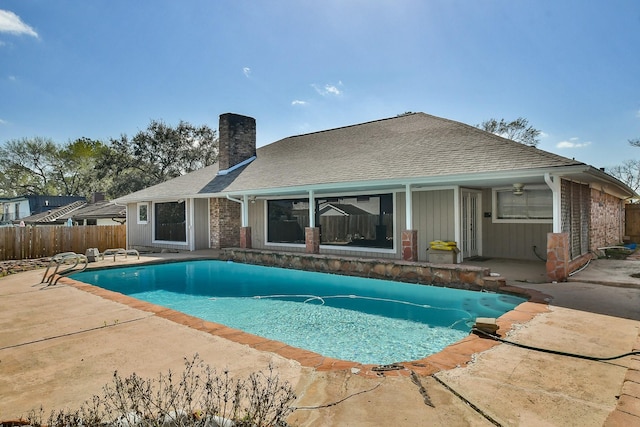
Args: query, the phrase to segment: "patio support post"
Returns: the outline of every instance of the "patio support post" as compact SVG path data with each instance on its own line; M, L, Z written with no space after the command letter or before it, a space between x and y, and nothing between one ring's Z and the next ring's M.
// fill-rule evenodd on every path
M320 252L319 248L320 244L320 232L319 228L315 227L305 227L305 253L316 254Z
M417 230L403 230L402 233L402 257L404 261L410 261L414 262L418 260L418 253Z
M315 224L316 214L315 209L316 207L314 190L309 190L309 227L305 227L305 252L312 254L318 254L320 251L320 230Z
M552 206L553 214L552 212L553 222L553 233L560 233L562 230L562 225L561 221L562 217L561 202L561 189L560 178L551 176L549 173L545 173L544 177L545 181L549 187L552 191Z
M547 233L547 253L546 270L549 280L553 282L565 282L569 276L569 265L570 261L569 242L569 233Z
M418 234L417 230L413 230L412 194L410 184L406 184L405 187L406 228L406 229L402 231L402 250L402 259L406 261L412 261L414 262L418 260Z
M252 247L251 231L251 227L247 226L245 227L241 227L240 230L240 247L244 249L251 249Z

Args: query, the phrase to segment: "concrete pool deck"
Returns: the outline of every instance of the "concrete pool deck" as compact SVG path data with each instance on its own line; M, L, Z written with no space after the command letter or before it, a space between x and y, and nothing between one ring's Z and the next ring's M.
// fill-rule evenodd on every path
M297 426L446 425L640 425L640 356L630 356L605 363L533 351L470 337L479 346L470 354L438 356L444 365L435 375L429 366L411 366L434 406L426 406L420 387L404 371L368 372L353 373L352 366L267 342L243 342L236 332L166 310L156 309L130 299L103 294L98 290L64 284L46 288L39 283L44 270L36 270L0 278L0 421L17 418L42 405L46 411L68 407L76 408L110 382L115 370L124 375L132 373L154 378L170 369L181 372L184 358L198 353L205 362L219 370L228 369L237 376L273 365L281 377L294 384L298 397L290 423ZM505 270L519 263L490 264L492 270L517 279L508 281L509 285L532 289L550 295L550 301L527 302L527 310L513 311L500 318L512 327L507 339L559 351L604 357L618 355L640 349L640 279L627 280L628 272L640 270L640 261L601 261L574 276L569 283L549 284L535 280L536 264L519 265L520 277ZM91 267L119 265L165 258L190 258L185 254L159 254L154 256L100 261Z

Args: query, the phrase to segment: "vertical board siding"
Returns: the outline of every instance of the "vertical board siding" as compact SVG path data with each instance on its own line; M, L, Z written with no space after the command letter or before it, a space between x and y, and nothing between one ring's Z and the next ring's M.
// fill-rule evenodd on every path
M626 204L625 207L625 235L629 237L629 240L632 242L640 243L640 204Z
M194 227L195 231L194 236L195 240L194 245L194 249L207 249L210 247L209 230L209 199L194 199Z
M542 258L546 258L547 236L553 229L553 224L523 223L493 223L492 218L482 214L482 255L486 257L531 260L538 260ZM492 189L485 189L482 194L482 212L492 212ZM537 247L534 253L533 246Z
M413 228L418 230L418 261L427 261L427 250L430 246L430 242L435 240L454 241L455 237L454 190L434 190L432 191L423 191L413 192Z
M110 225L108 226L76 226L72 227L62 226L16 227L0 227L0 260L33 259L47 257L63 252L74 252L84 254L88 248L97 248L101 251L112 248L126 248L126 225Z

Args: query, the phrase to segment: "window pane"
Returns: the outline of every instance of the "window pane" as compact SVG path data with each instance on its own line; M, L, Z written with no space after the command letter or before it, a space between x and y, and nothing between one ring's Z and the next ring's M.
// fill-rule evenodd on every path
M146 223L148 220L148 205L146 204L142 204L138 205L138 222L141 223Z
M308 200L304 199L291 199L289 200L272 200L268 201L268 241L274 243L305 243L305 227L309 227L309 207Z
M185 203L171 202L166 203L159 203L155 204L155 240L178 242L186 242L186 226Z
M522 195L514 195L510 190L500 191L496 191L497 203L497 219L552 219L553 215L552 200L552 192L549 190L532 190L526 189Z

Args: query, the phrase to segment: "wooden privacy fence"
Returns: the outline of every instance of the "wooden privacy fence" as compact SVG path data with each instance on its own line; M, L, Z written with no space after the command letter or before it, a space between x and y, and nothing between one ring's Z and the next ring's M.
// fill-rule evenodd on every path
M625 204L625 235L629 237L632 242L640 243L640 204Z
M84 254L88 248L98 248L101 252L110 248L126 248L126 225L107 225L105 226L43 226L11 227L0 227L0 261L8 260L31 259L47 257L63 252L74 252Z

